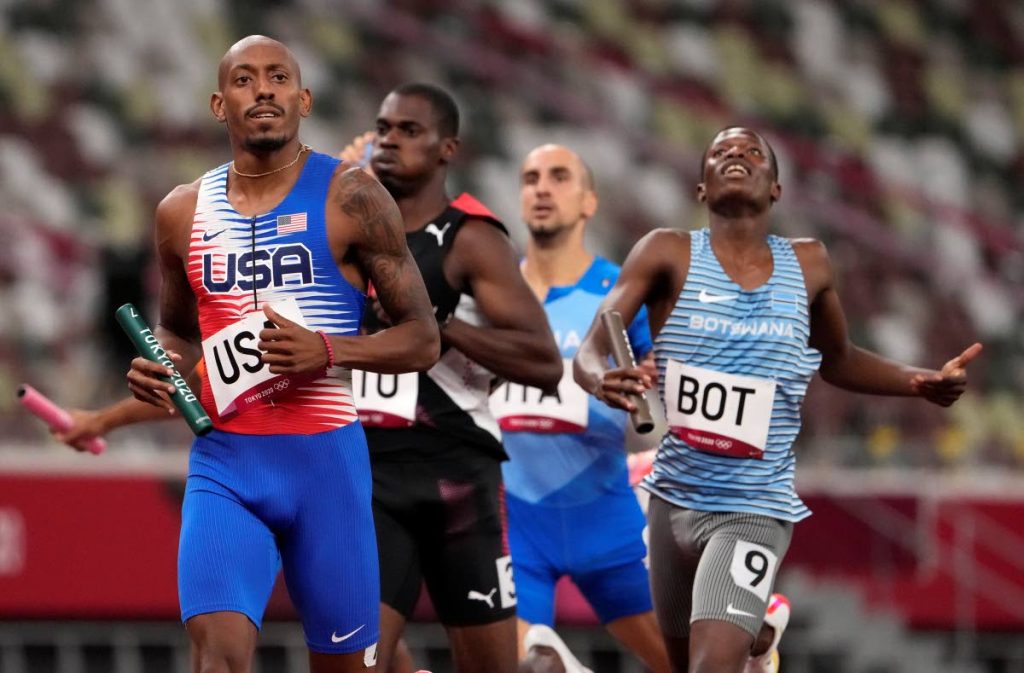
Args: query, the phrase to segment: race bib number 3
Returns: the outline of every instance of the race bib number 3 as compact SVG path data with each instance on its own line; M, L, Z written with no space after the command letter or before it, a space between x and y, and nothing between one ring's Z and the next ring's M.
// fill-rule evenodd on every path
M517 598L513 574L513 570L510 556L507 555L496 559L496 567L498 576L500 604L502 608L508 608L517 605Z
M767 441L776 387L775 381L714 371L669 360L666 370L665 393L666 416L671 432L698 451L740 458L762 459Z
M402 374L382 374L353 369L353 385L355 400L361 423L367 427L398 428L410 427L415 423L418 391L419 374L414 372Z
M560 433L578 433L586 431L589 410L588 395L573 379L571 359L563 359L563 374L555 394L546 394L540 389L507 382L498 387L490 397L490 409L503 431L515 432Z
M295 388L299 378L272 374L262 360L261 353L256 346L259 340L259 332L265 328L273 326L262 311L258 311L225 328L203 341L202 347L209 379L217 408L218 415L223 419L229 418L255 405L264 403L289 392ZM276 312L301 326L307 327L300 309L293 297L270 305Z

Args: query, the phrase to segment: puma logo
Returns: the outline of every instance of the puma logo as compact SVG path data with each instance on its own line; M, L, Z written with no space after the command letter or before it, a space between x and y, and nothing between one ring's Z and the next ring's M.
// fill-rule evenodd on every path
M431 223L426 226L425 231L435 236L438 242L440 248L443 244L444 235L449 228L451 223L447 222L441 229L438 229L435 223Z
M490 609L494 609L493 597L497 590L495 586L487 595L473 590L469 590L467 598L471 600L477 600L486 602Z

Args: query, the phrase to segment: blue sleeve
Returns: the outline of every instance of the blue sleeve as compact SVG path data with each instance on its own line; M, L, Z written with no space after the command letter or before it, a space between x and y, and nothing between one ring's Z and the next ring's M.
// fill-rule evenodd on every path
M627 330L634 357L638 363L652 350L653 346L649 328L648 312L643 304Z

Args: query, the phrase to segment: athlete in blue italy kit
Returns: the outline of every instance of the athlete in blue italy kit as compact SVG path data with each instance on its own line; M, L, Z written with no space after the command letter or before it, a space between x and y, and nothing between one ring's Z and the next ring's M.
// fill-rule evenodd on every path
M778 659L770 656L780 634L767 634L763 627L778 566L788 547L793 524L810 514L792 487L795 459L791 445L799 430L799 413L808 382L817 370L826 382L849 390L880 395L919 396L946 407L956 401L966 388L966 365L982 350L976 343L935 371L891 362L850 343L831 264L822 243L809 239L786 239L768 234L769 211L781 194L775 155L762 136L746 128L728 128L717 134L706 152L696 198L708 206L710 228L696 233L658 229L636 244L602 307L617 309L629 320L645 305L649 313L661 393L669 428L658 449L652 473L642 485L652 494L649 512L651 584L657 616L674 669L698 673L772 672ZM575 377L581 386L613 407L633 409L625 394L651 388L652 378L639 368L610 368L608 338L593 326L575 359Z
M596 211L597 199L590 171L575 153L562 146L544 145L530 152L521 169L521 215L531 234L521 267L525 279L543 303L566 369L556 395L506 382L491 395L491 407L502 428L504 447L510 458L503 466L522 655L533 645L548 645L555 614L555 585L563 575L571 577L609 631L656 673L668 672L668 663L651 607L643 539L644 518L628 480L625 451L626 412L610 409L585 393L572 379L571 361L601 302L617 280L618 266L585 250L583 241L586 222ZM637 361L652 349L645 311L639 312L627 330Z
M366 441L352 401L351 368L392 373L430 368L439 356L439 336L423 281L404 241L402 219L394 201L375 180L299 143L297 127L313 103L292 53L281 42L253 35L235 44L222 59L211 111L227 127L234 161L173 192L157 207L156 236L162 282L157 337L181 370L190 372L203 354L202 401L216 428L193 443L182 515L178 578L182 615L193 647L193 671L249 672L263 611L280 566L305 629L312 673L375 670L379 622L379 578L371 498L371 475ZM137 357L127 378L136 399L171 411L167 367ZM365 289L371 281L394 326L371 337L358 336Z

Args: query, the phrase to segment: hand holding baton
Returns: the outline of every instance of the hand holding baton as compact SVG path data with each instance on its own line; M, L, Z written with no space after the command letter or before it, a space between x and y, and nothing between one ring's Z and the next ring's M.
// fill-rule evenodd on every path
M27 384L22 384L18 389L17 394L20 402L27 410L42 420L55 432L62 433L71 429L74 423L72 418L67 411ZM106 442L100 437L93 437L82 441L89 452L95 455L102 453L106 447Z
M617 310L610 309L601 314L601 322L608 336L611 347L613 358L617 367L637 367L629 344L628 337L621 315ZM649 433L654 427L654 423L646 393L640 394L631 393L627 395L636 408L630 415L634 429L637 433L644 434Z
M158 377L176 387L174 392L169 394L172 402L183 416L195 435L203 436L213 428L213 423L197 397L191 390L137 309L130 303L126 303L116 310L115 317L130 339L141 357L169 368L173 372L171 377Z

